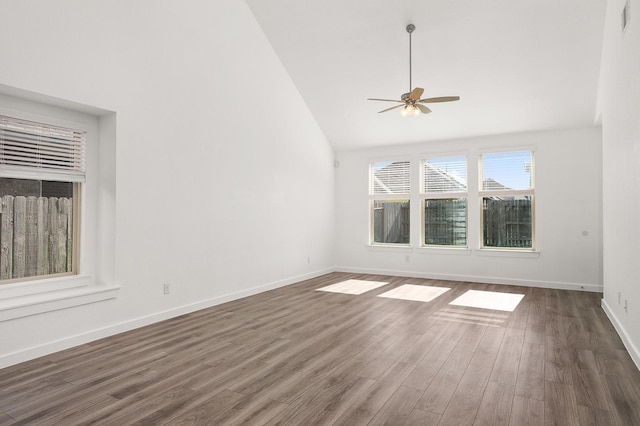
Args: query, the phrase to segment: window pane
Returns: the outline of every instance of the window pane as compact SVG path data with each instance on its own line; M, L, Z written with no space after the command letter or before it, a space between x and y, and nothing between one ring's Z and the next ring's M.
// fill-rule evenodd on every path
M466 199L432 199L424 201L424 219L425 245L432 245L461 246L466 246L466 238L467 206Z
M24 179L0 178L0 280L73 272L73 251L74 237L73 233L74 207L73 196L74 182L58 182Z
M531 197L504 197L500 198L486 197L483 200L483 246L488 247L521 248L532 248L532 201Z
M409 220L410 216L410 204L409 200L377 200L372 202L373 210L373 243L409 244L410 228Z
M423 192L466 192L467 188L467 164L465 155L456 157L436 158L425 159L423 162Z
M490 154L486 154L482 155L482 190L506 190L510 189L519 190L533 188L532 151L522 151L520 152L514 152Z
M378 162L373 164L372 171L372 192L374 195L389 194L410 194L410 161L400 161L398 162Z

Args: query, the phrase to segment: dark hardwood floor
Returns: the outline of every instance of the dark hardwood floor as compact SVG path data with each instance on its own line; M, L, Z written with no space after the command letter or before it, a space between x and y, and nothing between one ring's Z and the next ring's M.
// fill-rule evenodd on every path
M331 274L176 318L0 370L0 424L57 425L105 424L110 425L258 424L523 425L640 425L640 374L600 306L601 294L545 289L339 273ZM514 312L449 305L451 301L470 289L525 294ZM448 287L452 288L431 302L399 300L375 296L404 284ZM357 296L314 290L347 279L385 281L389 284Z

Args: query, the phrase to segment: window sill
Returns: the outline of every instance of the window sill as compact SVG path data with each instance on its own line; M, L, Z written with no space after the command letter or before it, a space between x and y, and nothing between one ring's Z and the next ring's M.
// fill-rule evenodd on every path
M90 276L68 276L43 280L0 285L0 322L28 316L116 298L119 286L93 285Z
M540 252L538 251L512 249L514 250L502 249L477 249L479 250L474 250L474 254L479 256L498 257L526 258L530 258L534 259L540 257Z
M425 246L416 249L416 253L424 254L447 255L458 255L469 256L473 251L466 247L445 247Z
M403 245L381 244L371 245L367 245L367 250L374 252L383 252L404 253L412 253L414 249L408 245Z

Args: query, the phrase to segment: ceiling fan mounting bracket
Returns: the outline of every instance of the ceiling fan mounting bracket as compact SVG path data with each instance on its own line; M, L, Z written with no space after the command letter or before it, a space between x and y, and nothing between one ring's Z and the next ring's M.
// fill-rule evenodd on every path
M410 34L414 31L416 27L412 24L408 24L406 28L406 31Z

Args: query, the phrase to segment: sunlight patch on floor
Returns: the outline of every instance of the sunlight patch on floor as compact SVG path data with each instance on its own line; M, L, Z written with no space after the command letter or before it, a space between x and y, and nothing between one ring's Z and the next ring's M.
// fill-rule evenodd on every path
M508 293L487 291L469 290L451 302L450 305L469 307L513 312L523 298L523 294Z
M424 302L429 302L441 295L451 288L406 284L405 284L377 296L379 297Z
M510 314L484 310L475 308L459 307L452 306L450 307L446 307L433 314L433 318L441 320L474 324L494 327L501 326L506 322Z
M317 289L315 291L321 291L357 295L362 294L388 284L388 282L384 282L350 279L345 281Z

